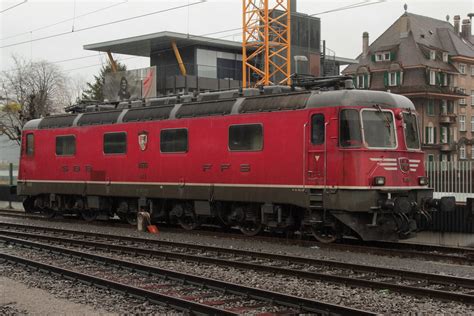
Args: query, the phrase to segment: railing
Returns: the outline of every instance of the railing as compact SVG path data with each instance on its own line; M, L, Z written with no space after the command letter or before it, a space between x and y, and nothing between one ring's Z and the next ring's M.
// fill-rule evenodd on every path
M441 162L425 162L426 173L429 179L429 186L434 189L435 197L439 197L451 195L455 196L457 201L465 202L467 198L474 198L474 188L473 186L474 172L473 168L474 162L470 161L460 161L454 162L445 161Z
M0 201L8 201L8 208L12 208L12 202L21 200L16 195L16 189L18 169L17 167L10 163L11 164L0 164Z

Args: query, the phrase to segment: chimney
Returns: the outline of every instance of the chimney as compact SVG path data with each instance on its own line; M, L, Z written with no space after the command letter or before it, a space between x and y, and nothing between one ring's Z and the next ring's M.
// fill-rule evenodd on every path
M467 41L469 41L471 34L471 21L468 19L463 19L462 22L462 28L461 37L465 39Z
M454 30L457 35L460 33L460 17L459 15L455 15L454 18Z
M400 19L400 38L404 38L408 37L409 22L407 14L406 13L402 15Z
M363 56L367 56L368 55L369 43L369 34L368 32L364 32L362 36L362 54Z

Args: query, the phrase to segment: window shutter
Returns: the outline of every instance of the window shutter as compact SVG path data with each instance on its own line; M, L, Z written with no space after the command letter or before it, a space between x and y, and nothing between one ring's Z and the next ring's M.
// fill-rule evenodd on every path
M433 128L434 134L433 132L434 136L434 142L436 145L437 141L437 129L438 128L434 127Z
M364 74L364 88L366 88L367 90L368 86L368 76L369 78L368 74Z
M371 84L371 77L370 72L368 75L367 88L370 88Z
M449 87L450 83L451 77L450 75L446 73L447 79L447 84Z
M443 86L444 84L444 78L445 74L444 73L440 73L440 85Z
M357 76L358 75L354 74L353 79L352 77L354 87L357 88Z
M436 82L435 80L436 85L438 85L439 87L440 83L440 72L436 72L435 74L435 78Z
M425 127L425 142L426 144L429 143L429 137L428 133L429 133L428 127Z
M451 135L450 132L450 128L446 128L447 133L447 137L445 138L447 138L447 142L450 143L450 139Z
M397 86L400 86L401 82L401 72L399 72L401 71L397 72L396 77L397 81L396 79Z
M388 86L388 72L384 72L384 85L387 86Z
M394 61L396 56L395 53L396 52L390 52L390 61Z
M425 74L426 84L429 85L430 83L430 71L428 67L425 72Z
M374 54L372 54L371 57L372 62L376 62L376 55Z

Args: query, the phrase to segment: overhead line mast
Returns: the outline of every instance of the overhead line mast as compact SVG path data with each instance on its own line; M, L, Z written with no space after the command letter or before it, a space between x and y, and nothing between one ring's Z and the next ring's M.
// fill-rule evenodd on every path
M243 0L243 37L242 48L243 54L243 87L279 84L290 84L291 68L291 19L290 0Z

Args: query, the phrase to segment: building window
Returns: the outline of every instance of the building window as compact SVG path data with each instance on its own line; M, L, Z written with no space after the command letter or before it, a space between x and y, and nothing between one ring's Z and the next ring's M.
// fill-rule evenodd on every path
M127 134L124 132L120 132L116 133L108 133L104 134L103 143L103 152L106 154L125 154L127 149Z
M466 99L464 98L460 99L459 100L459 105L466 105ZM466 94L466 90L463 88L459 88L459 89L462 94Z
M231 151L257 151L262 150L263 146L263 126L260 124L251 124L249 125L234 125L229 127L229 131L228 146Z
M34 142L34 135L30 133L26 135L26 155L29 156L33 156L34 154L34 147L35 149Z
M448 84L448 74L446 73L441 73L440 71L439 76L439 82L441 86L447 86Z
M459 158L462 159L466 159L466 147L465 145L461 145L459 149Z
M398 84L398 78L399 74L396 72L390 72L388 75L388 85L391 86L397 86Z
M428 99L427 110L427 115L432 116L436 115L435 114L435 111L434 100L430 99L429 101Z
M443 52L443 62L447 62L446 63L449 61L449 57L447 56L449 56L447 52Z
M448 131L447 127L443 127L445 126L441 127L440 132L440 143L446 144L447 142L448 144Z
M380 52L375 54L375 61L378 62L384 61L388 61L392 59L391 57L391 53L389 52Z
M163 153L184 153L188 151L188 129L166 129L165 130L161 130L160 135L160 151Z
M471 90L471 106L474 106L474 90Z
M428 126L425 131L426 135L425 136L425 140L427 144L434 144L435 142L435 131L434 127L430 126Z
M71 156L75 155L76 147L76 141L75 136L71 135L67 135L69 136L60 136L56 137L56 155L61 156Z
M434 70L430 70L430 85L436 85L436 72Z
M436 51L432 50L430 50L430 60L435 60L436 58Z
M459 131L464 132L466 131L466 116L464 115L460 115L459 118Z
M323 144L325 140L325 119L323 114L316 114L312 116L312 123L311 140L312 144L317 145Z
M441 114L443 115L447 115L448 113L448 107L447 103L448 101L444 99L442 100L441 101Z
M466 66L465 64L461 64L460 62L459 67L459 72L462 74L466 74Z
M471 159L474 159L474 145L472 145L471 148Z
M357 75L356 80L356 87L360 89L368 88L368 75L366 74L360 74L362 75Z

